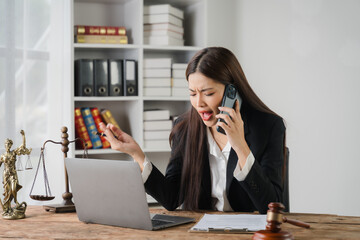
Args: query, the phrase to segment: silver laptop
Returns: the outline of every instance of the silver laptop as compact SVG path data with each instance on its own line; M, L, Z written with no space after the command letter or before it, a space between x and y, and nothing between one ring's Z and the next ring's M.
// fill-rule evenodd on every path
M65 162L74 199L76 210L79 220L88 223L94 223L117 226L149 230L155 230L178 225L195 221L195 219L191 218L159 214L151 215L149 212L145 191L140 169L136 162L128 161L93 159L71 158L66 158Z

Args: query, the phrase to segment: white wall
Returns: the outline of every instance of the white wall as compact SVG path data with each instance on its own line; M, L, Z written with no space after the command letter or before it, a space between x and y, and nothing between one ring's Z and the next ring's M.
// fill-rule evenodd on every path
M287 144L290 149L290 200L292 212L330 213L360 216L360 176L359 172L360 166L360 106L360 2L355 0L304 0L300 1L276 0L242 0L237 2L237 40L236 53L253 88L269 107L285 118L287 125Z

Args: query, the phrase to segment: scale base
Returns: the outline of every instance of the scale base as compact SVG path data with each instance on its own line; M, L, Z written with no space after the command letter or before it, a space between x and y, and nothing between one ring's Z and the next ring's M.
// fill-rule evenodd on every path
M70 205L58 204L55 204L51 205L44 205L43 208L47 211L53 212L56 213L61 213L72 212L76 212L75 205Z

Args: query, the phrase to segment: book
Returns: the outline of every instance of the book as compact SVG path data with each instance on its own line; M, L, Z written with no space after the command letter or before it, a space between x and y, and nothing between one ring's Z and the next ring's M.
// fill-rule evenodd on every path
M144 130L147 131L164 130L171 130L172 128L172 121L170 120L158 120L154 121L145 121L143 122Z
M106 59L95 59L94 62L94 84L95 96L108 96L108 60Z
M93 60L91 59L79 59L75 61L75 66L74 70L75 74L75 96L94 96L94 79L93 64Z
M75 35L74 38L74 42L77 43L92 43L111 44L127 44L128 42L128 38L127 36L113 35Z
M98 131L91 113L90 108L86 107L85 108L81 108L81 113L83 117L86 128L93 146L93 149L97 149L102 148L102 143L100 138L98 135L94 134L94 132Z
M172 69L172 77L175 78L185 78L186 76L186 74L185 69Z
M187 69L187 65L189 64L186 63L173 63L172 65L172 69L182 69L186 70Z
M172 87L171 95L173 96L180 97L185 97L189 96L189 90L188 88Z
M180 46L184 46L184 40L171 37L167 36L153 36L149 37L144 37L144 44L155 45L163 45Z
M80 108L75 108L75 126L76 136L83 139L87 145L87 148L90 149L93 147L91 140L85 125L84 120L82 116ZM77 149L83 149L84 147L83 142L81 141L76 141L76 145Z
M167 96L171 96L171 87L145 87L144 86L143 91L144 96L149 96L158 97L158 96L162 97Z
M148 149L170 149L170 146L168 138L167 140L144 140L144 147Z
M174 16L170 14L152 14L150 15L144 15L143 18L144 24L150 24L165 23L169 23L175 25L179 27L183 27L183 20Z
M148 109L143 112L143 119L144 121L159 120L169 120L170 118L170 111L167 109Z
M183 35L184 33L184 29L185 28L181 27L168 23L159 23L155 24L145 24L143 25L143 29L144 31L157 30L166 30L176 32Z
M93 118L98 132L100 132L99 125L102 121L102 119L98 108L96 107L90 109ZM109 148L111 146L110 144L104 137L100 136L100 137L102 144L102 148Z
M172 130L161 130L159 131L144 131L144 140L166 140L168 141L171 131Z
M114 125L115 126L120 129L120 128L117 122L114 118L111 112L109 111L111 110L106 109L102 109L100 113L103 119L106 124L110 123Z
M151 30L149 31L144 31L144 37L161 36L166 36L178 39L183 40L183 34L168 30Z
M172 65L172 58L145 58L143 62L143 68L168 68L170 69Z
M171 78L144 78L143 81L143 86L146 87L171 87Z
M154 69L152 68L144 68L143 75L144 78L171 78L171 68L158 68Z
M169 4L157 4L159 5L154 5L144 6L143 12L145 13L143 14L163 14L165 13L170 14L178 18L183 19L184 19L184 11L178 8L176 8L172 6Z
M174 87L187 88L188 90L188 81L184 78L172 78L172 87Z
M122 26L95 26L79 25L75 25L74 28L74 35L118 35L125 36L126 34L126 28Z

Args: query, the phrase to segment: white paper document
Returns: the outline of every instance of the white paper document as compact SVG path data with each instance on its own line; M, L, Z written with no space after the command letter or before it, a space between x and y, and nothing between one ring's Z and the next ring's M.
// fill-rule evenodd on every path
M190 231L211 232L253 232L265 229L267 224L266 219L266 215L237 214L230 215L218 214L204 214L200 221L190 229Z

